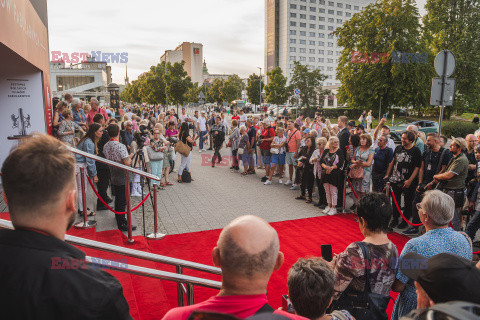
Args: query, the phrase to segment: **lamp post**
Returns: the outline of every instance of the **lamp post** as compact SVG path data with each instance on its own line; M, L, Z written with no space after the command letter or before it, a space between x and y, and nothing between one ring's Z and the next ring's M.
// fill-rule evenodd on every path
M262 75L261 73L262 69L261 67L257 67L259 70L259 75L260 79L259 84L259 105L261 108L262 94L262 87L261 85Z
M167 82L166 83L167 76L166 78L167 72L167 50L165 50L165 55L164 53L165 59L165 73L164 71L165 77L165 88L166 100L165 113L167 112L168 106L168 99ZM178 115L178 112L177 113Z

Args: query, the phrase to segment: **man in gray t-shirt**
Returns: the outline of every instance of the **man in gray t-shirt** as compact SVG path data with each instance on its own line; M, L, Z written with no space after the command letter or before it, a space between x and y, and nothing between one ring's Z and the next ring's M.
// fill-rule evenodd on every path
M111 138L110 141L105 144L103 151L106 159L128 166L130 166L132 161L125 145L119 142L120 129L118 124L112 123L107 128L107 132ZM115 197L115 201L114 210L117 212L125 212L126 208L125 181L125 170L111 166L110 165L111 177L111 184L113 193ZM119 230L124 231L128 230L125 214L116 214L117 225ZM136 230L136 227L132 226L132 230Z

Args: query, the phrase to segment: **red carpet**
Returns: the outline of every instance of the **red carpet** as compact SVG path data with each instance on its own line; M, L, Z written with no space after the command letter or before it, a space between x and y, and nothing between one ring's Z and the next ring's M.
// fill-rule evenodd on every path
M285 254L285 262L281 269L272 275L268 288L269 303L275 308L281 307L281 295L287 293L286 279L289 268L299 257L320 256L320 244L332 244L334 253L340 253L352 242L364 239L352 215L336 215L271 223L280 236L281 251ZM117 231L94 232L94 229L86 230L72 229L69 234L113 244L127 246L139 250L148 251L167 256L212 265L211 250L216 244L220 230L215 230L183 234L171 235L162 240L156 241L147 241L142 237L135 237L136 242L132 245L128 244L124 235ZM137 276L133 276L118 272L112 272L123 285L124 292L131 309L131 315L136 319L159 319L171 308L177 306L177 297L176 286L173 282L155 280ZM158 265L129 258L127 263L153 268L157 267L162 270L175 272L174 266ZM215 294L216 290L195 287L195 296L196 302L202 301ZM409 238L392 232L389 237L397 246L399 253ZM109 259L121 259L120 256L93 250L80 248L89 255ZM219 276L212 275L197 271L185 271L186 274L219 280ZM0 218L5 219L0 213ZM389 309L391 313L392 303Z

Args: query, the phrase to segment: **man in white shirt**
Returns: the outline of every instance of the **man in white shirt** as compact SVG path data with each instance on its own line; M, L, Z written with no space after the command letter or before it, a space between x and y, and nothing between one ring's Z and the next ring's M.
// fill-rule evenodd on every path
M247 116L245 113L246 112L242 109L240 109L240 118L239 127L243 125L246 126L246 122L248 117Z
M133 112L132 114L131 109L128 109L128 111L125 115L127 116L129 121L133 120L132 119Z
M179 117L180 121L180 123L182 123L186 121L188 122L192 122L192 120L191 120L189 115L186 113L186 109L184 108L182 108L182 113Z
M391 150L395 150L395 145L394 141L390 138L390 131L389 127L385 125L386 121L387 121L386 118L382 118L380 121L373 134L374 145L373 148L375 148L379 145L377 144L378 140L378 135L380 131L382 136L383 135L384 135L388 137L387 147L393 149Z
M204 148L204 142L205 138L203 137L207 134L208 130L208 127L207 120L205 116L205 110L204 112L202 109L201 114L197 121L197 127L200 132L199 152L206 151Z

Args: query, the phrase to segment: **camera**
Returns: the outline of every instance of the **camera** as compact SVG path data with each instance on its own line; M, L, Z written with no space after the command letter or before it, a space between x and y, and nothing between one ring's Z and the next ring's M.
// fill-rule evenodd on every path
M144 146L144 144L149 134L147 127L144 125L140 125L139 127L139 131L135 132L134 137L135 141L137 145L137 150L142 150Z

